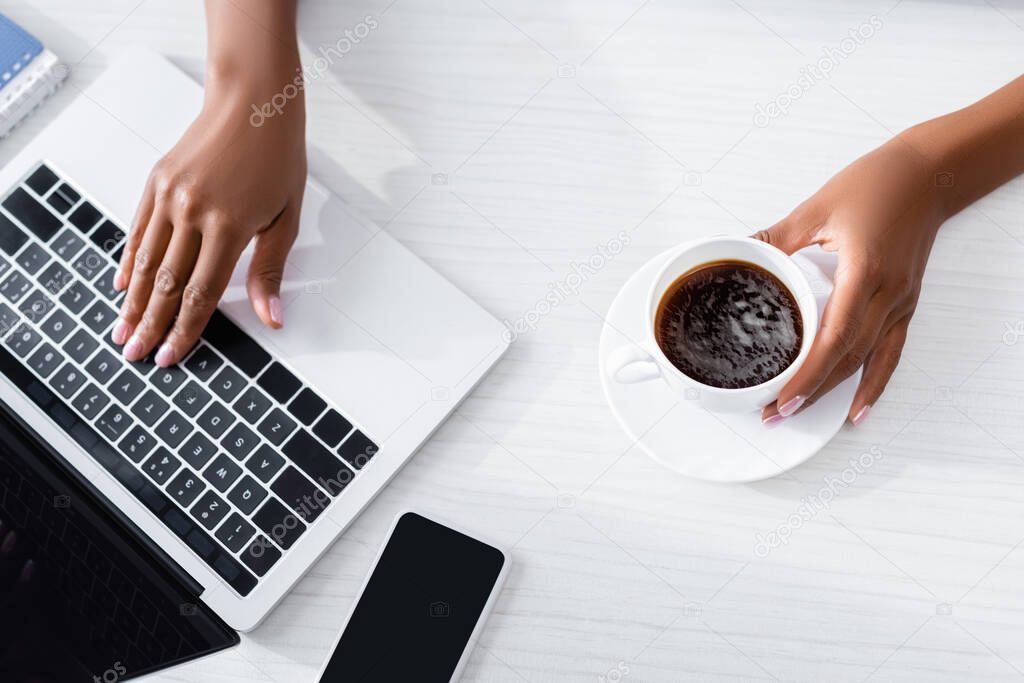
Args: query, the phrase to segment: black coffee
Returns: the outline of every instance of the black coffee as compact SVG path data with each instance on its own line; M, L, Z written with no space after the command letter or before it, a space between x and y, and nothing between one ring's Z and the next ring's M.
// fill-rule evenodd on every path
M740 388L758 385L778 375L796 359L802 343L802 319L794 296L780 280L761 267L743 261L718 261L701 266L682 275L667 290L659 303L655 325L657 343L673 365L686 375L706 385L725 388Z

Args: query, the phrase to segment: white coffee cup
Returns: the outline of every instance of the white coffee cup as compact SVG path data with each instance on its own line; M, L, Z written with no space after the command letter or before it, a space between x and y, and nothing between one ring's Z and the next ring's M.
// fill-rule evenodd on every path
M692 242L682 247L661 269L651 285L645 304L645 337L637 344L629 344L614 351L609 355L607 365L609 375L616 382L628 384L660 379L682 398L698 401L701 406L711 411L732 413L758 410L776 399L781 388L789 381L806 359L817 330L818 310L815 296L805 275L787 254L768 244L748 237L714 237ZM660 302L667 289L682 275L702 265L723 260L745 261L761 267L777 277L795 297L802 321L801 347L795 360L780 373L762 384L741 388L722 388L704 384L686 375L673 365L658 345L655 335L655 319Z

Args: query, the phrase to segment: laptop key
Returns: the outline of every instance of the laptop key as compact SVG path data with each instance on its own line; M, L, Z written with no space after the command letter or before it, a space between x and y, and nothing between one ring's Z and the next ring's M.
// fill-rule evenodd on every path
M74 280L72 274L59 263L53 260L38 277L38 281L45 292L52 296L57 296L66 285Z
M239 421L227 434L221 441L222 447L237 460L242 461L252 451L259 442L259 439L255 433Z
M118 358L105 349L102 349L86 364L85 369L88 374L101 385L107 384L121 366L121 364Z
M270 498L263 505L252 517L252 521L278 545L285 550L289 549L305 530L305 525L296 514L287 508L274 498Z
M254 424L271 408L271 401L260 391L255 387L250 387L245 390L234 404L233 409L240 415L250 424Z
M299 430L283 447L283 453L317 484L334 496L338 495L353 477L351 470L336 456L328 450L304 430Z
M119 444L119 448L128 458L137 463L141 461L157 444L156 439L149 433L140 426L136 425L126 434Z
M180 446L177 452L190 466L197 470L203 468L216 452L216 446L201 433L197 431L191 435L185 443Z
M269 366L259 378L258 383L268 394L280 403L287 403L301 387L301 382L297 377L281 364L275 361Z
M235 420L228 408L218 401L212 400L209 406L200 416L197 421L200 426L204 431L215 439L219 439Z
M22 301L18 308L29 321L39 324L47 314L55 306L54 302L39 289L35 289L27 296Z
M65 363L53 376L48 382L59 394L65 398L69 398L75 394L82 386L86 380L81 370L69 363Z
M38 347L29 359L28 363L41 377L46 378L60 366L64 359L52 345L45 343Z
M21 323L7 338L5 342L9 348L22 358L26 357L40 341L41 337L30 327L25 323Z
M181 461L172 454L166 448L160 447L145 461L142 467L143 472L147 474L156 484L163 485L181 466Z
M67 289L60 295L59 300L73 313L78 315L95 299L95 295L89 290L85 284L75 279ZM92 328L93 326L88 319L82 318Z
M271 490L280 498L302 519L308 523L314 522L330 503L332 499L311 482L294 467L288 466L271 486Z
M87 383L84 389L81 390L73 400L72 404L85 418L90 420L94 418L110 401L109 395L93 383Z
M200 381L205 382L209 380L213 376L223 363L223 361L208 345L200 345L185 363L186 369L196 376Z
M101 433L112 441L117 441L131 425L132 421L128 414L121 407L112 404L95 423L97 428Z
M69 218L69 222L84 233L89 232L97 223L102 218L102 214L93 206L87 201L82 203Z
M154 513L159 515L162 511L171 507L170 500L155 486L147 481L143 480L142 484L136 492L136 497L148 508Z
M68 198L60 193L60 187L46 199L46 203L56 210L59 214L66 214L72 208L73 204Z
M203 477L215 487L219 492L224 492L237 480L241 473L241 468L224 454L219 454L210 464L203 473Z
M154 360L155 352L152 350L139 360L128 362L132 367L143 376L146 376L158 367Z
M103 273L93 284L94 288L105 298L109 301L116 301L122 293L114 288L113 281L116 270L113 266L106 269Z
M68 314L62 310L58 309L53 312L40 326L41 331L54 342L61 342L74 330L76 326L74 322Z
M255 528L236 512L232 512L218 530L215 535L217 539L233 552L237 552L242 549L255 533Z
M210 530L214 529L217 525L226 515L229 510L228 504L212 491L207 491L191 509L192 516L198 520L206 529Z
M9 255L15 254L28 239L28 235L12 221L2 214L0 214L0 250Z
M22 188L18 186L2 204L19 222L45 242L52 238L62 226L62 220L47 209Z
M108 305L100 301L96 301L81 318L84 323L98 336L104 334L113 323L117 317L117 313Z
M216 395L226 402L232 402L245 385L245 379L233 368L226 365L210 383L210 387Z
M10 273L6 279L0 285L0 294L9 301L16 304L30 290L32 285L30 281L18 272L16 271Z
M184 371L179 366L173 366L166 368L158 367L149 377L149 381L162 393L166 396L173 394L186 378Z
M338 450L339 455L350 465L355 469L358 470L365 466L378 452L378 446L364 434L357 429L341 446Z
M69 228L65 228L57 236L50 245L50 248L62 259L66 262L70 262L81 250L85 245L84 240Z
M264 537L259 537L242 552L239 556L243 563L259 577L264 576L281 557L283 553L275 547Z
M78 329L64 342L63 347L67 352L71 358L80 364L85 364L86 361L99 346L99 343L83 329Z
M108 389L113 396L118 401L124 406L130 405L139 395L145 387L144 382L128 369L124 369L111 384ZM114 370L120 367L120 362L118 359Z
M18 265L30 274L35 274L45 265L50 261L50 256L41 246L33 242L24 248L15 259Z
M285 462L284 458L279 455L275 450L264 444L260 446L257 450L245 463L246 468L264 483L268 483L281 468Z
M72 267L87 281L92 281L109 262L95 250L87 247L72 263Z
M147 390L138 401L131 408L132 413L142 421L147 426L152 427L159 419L165 415L169 407L166 401L164 400L152 390Z
M0 337L3 337L15 327L19 321L19 317L17 313L4 303L0 303Z
M276 446L278 446L293 432L297 425L293 419L289 418L280 408L275 408L260 424L257 429L266 439Z
M338 445L344 437L348 435L352 428L352 424L339 413L336 410L330 409L322 416L313 429L313 433L320 438L330 447L334 447Z
M193 427L182 414L172 409L154 430L157 435L162 439L172 448L177 448L189 433L193 431Z
M195 474L187 469L179 473L167 488L168 493L170 493L172 498L184 508L188 508L195 500L206 488L206 484Z
M227 359L235 364L249 377L256 377L271 360L270 354L217 309L212 316L202 336L208 343L223 354Z
M266 491L256 480L249 476L244 476L232 489L228 494L228 500L234 504L241 512L247 515L251 514L258 504L262 502L268 495Z
M210 394L204 389L194 380L189 380L178 394L174 397L173 402L184 413L191 418L195 417L210 401Z
M289 412L307 426L311 425L316 419L327 407L327 403L309 388L304 388L292 402L288 407Z
M79 201L80 195L65 183L54 190L52 194L46 199L46 203L55 209L58 213L65 214Z
M220 552L210 564L213 568L240 596L247 596L257 584L257 579L231 556Z
M26 181L26 184L39 195L43 195L58 182L59 178L54 172L45 165L40 165Z
M125 240L126 232L109 220L105 220L102 224L93 231L89 236L92 242L105 252L110 253Z

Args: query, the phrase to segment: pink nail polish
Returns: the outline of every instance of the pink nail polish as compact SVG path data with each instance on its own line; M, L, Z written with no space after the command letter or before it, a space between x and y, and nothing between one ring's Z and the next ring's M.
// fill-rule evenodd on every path
M154 359L157 365L161 367L167 367L174 364L175 360L174 350L169 343L165 342L160 347Z
M857 412L851 420L852 425L855 427L859 426L866 418L870 412L871 406L870 404L866 404Z
M125 345L123 350L123 354L126 359L130 361L138 360L142 355L142 342L140 337L136 334L131 337Z
M278 325L283 325L283 315L281 302L280 298L276 296L272 296L269 300L269 309L271 320Z
M798 395L778 407L779 414L784 417L788 417L797 411L806 400L805 396Z
M785 420L784 416L780 414L775 414L767 418L763 419L762 424L767 428L773 428L779 425L781 422Z
M116 344L123 345L125 342L129 332L129 327L127 323L119 317L114 326L111 333L112 341Z

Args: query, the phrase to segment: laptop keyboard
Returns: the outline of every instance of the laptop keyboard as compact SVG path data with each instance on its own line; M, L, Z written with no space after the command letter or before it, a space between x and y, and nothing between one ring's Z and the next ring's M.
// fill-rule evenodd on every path
M197 345L180 365L158 368L150 357L127 363L109 337L122 296L111 286L126 234L53 169L41 164L0 203L0 370L179 537L240 595L247 595L376 454L378 446L318 394L219 311L215 313Z

